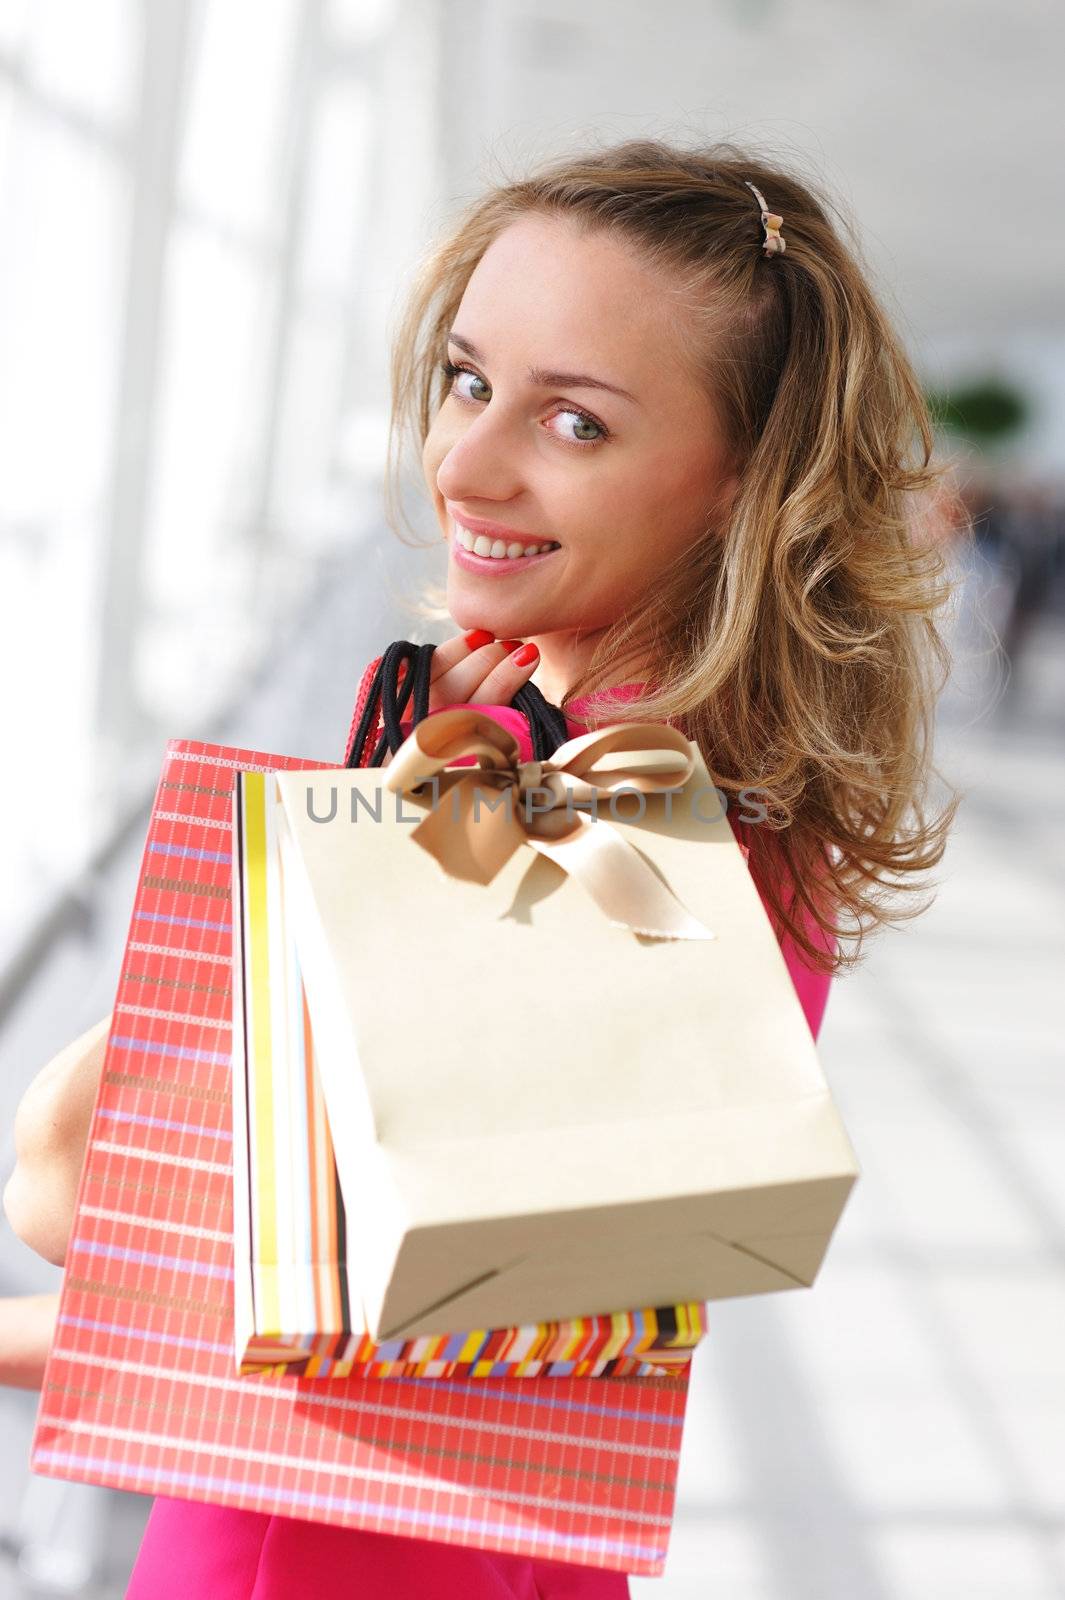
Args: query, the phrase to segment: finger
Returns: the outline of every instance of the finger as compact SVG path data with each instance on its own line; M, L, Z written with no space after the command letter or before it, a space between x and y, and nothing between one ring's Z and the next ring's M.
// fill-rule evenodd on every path
M539 664L539 651L535 645L527 643L510 652L489 671L480 684L469 696L470 704L508 704L518 690L529 680Z
M431 659L430 674L430 682L435 683L437 679L461 662L465 661L477 649L494 642L494 637L489 630L477 628L457 635L436 646Z
M514 651L521 648L521 640L512 639L491 642L474 649L430 685L430 709L438 709L451 704L467 703L482 684L489 673Z

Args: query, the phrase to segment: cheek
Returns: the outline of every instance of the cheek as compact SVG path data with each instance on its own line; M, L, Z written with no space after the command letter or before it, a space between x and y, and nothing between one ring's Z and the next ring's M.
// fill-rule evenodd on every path
M422 451L422 465L424 479L442 529L446 532L447 519L444 496L439 486L438 475L452 448L461 436L461 427L445 420L442 412L438 412L428 431Z
M598 475L577 493L571 489L561 498L558 527L570 529L575 557L582 556L594 563L601 584L612 585L622 574L642 571L648 550L655 543L647 535L664 532L673 521L669 495L657 486L654 475L642 471Z
M635 563L641 565L657 551L659 558L669 550L686 545L705 526L713 501L719 470L714 453L703 449L685 451L666 449L650 452L633 472L611 487L609 505L619 537L625 535Z
M435 473L454 444L461 438L463 430L462 418L454 416L455 408L443 404L436 412L431 421L423 448L423 464L428 472Z
M438 496L436 476L446 451L438 425L434 423L428 432L422 451L422 466L426 483L434 497Z

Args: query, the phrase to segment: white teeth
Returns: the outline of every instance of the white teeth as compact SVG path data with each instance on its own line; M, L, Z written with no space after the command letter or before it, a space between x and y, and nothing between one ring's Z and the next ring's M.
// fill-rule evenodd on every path
M556 542L549 542L536 545L524 545L516 541L508 543L501 539L492 540L487 535L474 535L472 531L459 524L454 523L454 536L457 543L467 550L482 556L498 559L516 559L539 554L559 547Z

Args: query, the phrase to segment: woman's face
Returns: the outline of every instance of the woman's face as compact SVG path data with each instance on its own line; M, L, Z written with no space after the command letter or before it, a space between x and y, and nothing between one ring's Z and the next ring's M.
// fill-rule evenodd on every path
M587 634L611 625L652 587L666 562L701 537L736 481L728 472L719 421L685 359L686 317L659 276L603 231L582 237L566 222L531 214L508 226L490 245L470 278L451 330L448 359L458 367L422 452L426 479L448 547L447 607L458 627L486 627L497 637L534 638L550 651L549 635ZM468 554L459 543L464 522L485 539L508 555ZM557 543L549 553L513 558L514 548Z

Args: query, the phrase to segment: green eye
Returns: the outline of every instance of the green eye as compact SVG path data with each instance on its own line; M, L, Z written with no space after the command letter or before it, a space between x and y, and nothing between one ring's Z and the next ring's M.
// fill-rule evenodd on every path
M557 435L562 443L585 448L600 444L612 437L610 431L593 416L571 406L562 406L552 417L567 416L574 419L575 430L567 439ZM471 368L458 365L445 358L440 364L440 369L448 380L450 387L448 392L460 400L480 402L485 396L468 390L459 391L456 386L458 377L466 375L490 394L490 384Z
M483 379L469 368L458 366L449 361L443 361L442 370L448 379L453 391L457 378L461 375L466 375L473 379L475 383L479 383L488 388ZM480 398L480 396L471 396L471 398Z

